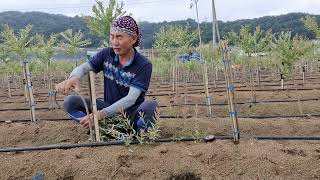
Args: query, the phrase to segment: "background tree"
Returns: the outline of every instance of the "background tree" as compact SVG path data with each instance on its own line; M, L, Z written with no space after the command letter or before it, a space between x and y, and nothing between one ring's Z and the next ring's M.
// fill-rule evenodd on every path
M311 17L312 16L307 16L306 18L302 19L306 28L314 34L315 34L317 41L314 42L314 53L310 55L311 62L312 60L317 60L319 64L320 60L320 56L319 58L320 50L320 28L317 22L317 20L315 16ZM318 64L318 69L320 69L319 66Z
M46 65L47 72L51 71L50 70L51 62L53 57L55 53L55 48L57 40L57 35L53 34L51 34L49 39L45 39L44 35L42 34L38 34L35 36L35 40L37 43L35 52L37 57L40 61Z
M195 31L191 32L192 33L188 32L186 28L178 26L167 26L161 28L160 31L155 34L155 41L154 48L159 49L161 53L161 56L163 56L165 60L169 61L176 58L176 55L180 53L186 53L186 51L192 47L193 47L197 38L197 34Z
M93 16L86 16L85 15L84 20L90 30L91 33L96 35L102 39L102 45L106 47L107 46L109 45L109 40L110 28L113 21L119 17L124 15L127 12L122 9L124 5L122 1L119 5L116 0L109 0L109 3L107 7L104 7L103 1L99 0L97 0L95 5L92 8Z
M80 16L71 17L63 15L50 14L41 12L23 12L12 11L8 12L4 12L0 13L0 24L8 24L15 30L24 28L26 24L33 24L33 28L31 34L33 35L37 33L42 34L48 39L52 33L59 33L72 28L74 32L80 30L92 41L91 47L99 47L102 37L99 37L91 32L86 23L84 19L86 17L78 17ZM315 39L315 34L306 29L303 22L300 20L309 14L303 13L289 13L289 14L277 16L267 16L259 18L243 20L238 20L225 22L219 21L218 23L221 35L222 38L232 31L239 35L241 27L245 25L249 26L251 30L254 30L256 26L260 26L262 30L267 31L268 29L272 29L273 33L280 33L289 29L291 30L293 34L298 34L309 39ZM153 35L165 26L179 26L188 27L189 32L197 29L197 22L193 19L185 19L187 20L170 21L172 22L165 21L156 23L143 21L144 22L139 22L139 26L143 35L142 48L151 48L155 40ZM209 43L212 39L212 23L204 21L200 24L203 43ZM320 15L312 15L318 24L320 23ZM0 26L0 32L4 28ZM95 18L95 15L91 16Z
M311 43L306 41L306 39L302 37L297 35L293 37L291 32L281 32L275 39L275 45L273 48L276 54L276 56L279 60L278 62L278 66L280 70L283 75L288 77L292 76L293 69L293 65L304 56L308 54L312 49L312 45Z
M32 29L32 25L27 25L23 30L22 28L16 36L14 32L14 31L8 24L4 25L4 29L1 33L0 36L4 46L10 49L11 52L15 54L19 61L26 60L26 59L31 53L34 44L33 43L33 38L30 34L30 33Z
M317 39L320 39L320 27L319 27L315 17L307 16L305 16L307 17L303 19L304 25L305 27L313 33L315 34Z
M52 73L53 69L52 68L52 59L55 53L55 47L57 40L57 35L54 34L50 35L50 38L46 40L43 34L38 34L34 37L37 42L36 48L35 52L37 57L40 61L41 63L45 64L46 68L46 72L45 77L46 77L49 90L50 91L52 91L52 77L53 79Z
M60 34L63 38L64 39L62 44L61 45L67 54L74 56L76 62L76 66L78 66L78 57L75 56L81 52L81 49L79 48L87 46L92 43L91 42L89 39L85 39L84 35L80 30L77 32L73 33L72 29L69 29L64 32L61 32Z
M16 36L13 29L9 26L8 24L4 25L4 30L0 33L1 41L3 41L3 45L9 49L13 55L13 58L17 58L18 62L27 61L27 58L31 55L34 44L33 38L30 34L32 29L32 25L28 25L24 28L19 30L19 31ZM28 89L27 90L27 86L25 83L25 100L27 101L28 97L27 93ZM23 78L26 79L26 75L27 74L23 73Z

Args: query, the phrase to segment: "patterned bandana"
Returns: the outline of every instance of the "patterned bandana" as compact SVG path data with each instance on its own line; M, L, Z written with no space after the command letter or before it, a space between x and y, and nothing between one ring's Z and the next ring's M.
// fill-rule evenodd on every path
M112 26L110 30L110 32L116 32L116 31L120 32L124 32L129 34L130 35L135 36L133 35L137 36L137 40L133 46L134 47L136 47L140 45L142 35L141 34L139 30L139 28L136 22L132 17L128 16L124 16L117 19L118 20L113 21Z

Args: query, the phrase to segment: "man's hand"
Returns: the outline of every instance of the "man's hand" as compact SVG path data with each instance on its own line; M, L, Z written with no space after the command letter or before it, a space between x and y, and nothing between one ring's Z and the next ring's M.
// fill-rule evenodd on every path
M80 120L80 124L84 127L87 128L89 128L91 124L92 128L94 125L93 118L93 114L90 114L84 117ZM96 113L98 121L104 119L105 117L105 113L103 111L99 111Z
M76 90L74 91L79 91L80 87L80 78L77 76L72 76L72 77L60 83L55 86L56 91L57 91L63 94L68 94L68 92L72 89Z

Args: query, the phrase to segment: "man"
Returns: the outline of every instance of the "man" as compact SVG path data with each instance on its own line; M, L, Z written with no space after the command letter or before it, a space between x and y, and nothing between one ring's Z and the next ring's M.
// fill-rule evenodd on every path
M80 80L90 71L98 72L103 71L104 75L104 101L97 99L97 116L98 120L114 116L124 110L133 124L133 126L138 134L141 128L150 127L154 121L154 113L159 104L155 101L144 101L144 96L148 89L151 77L152 69L152 65L148 59L136 51L135 47L139 46L141 39L141 34L135 20L129 16L123 16L114 21L110 30L110 41L113 48L105 48L89 59L89 61L75 68L71 73L68 79L56 85L56 91L66 94L72 89L79 90L80 84ZM83 126L87 128L89 127L90 116L86 115L85 111L85 107L79 96L66 96L64 103L64 109L72 119L78 121ZM144 115L144 120L142 123L139 115L142 111ZM87 99L87 103L91 106L91 102Z

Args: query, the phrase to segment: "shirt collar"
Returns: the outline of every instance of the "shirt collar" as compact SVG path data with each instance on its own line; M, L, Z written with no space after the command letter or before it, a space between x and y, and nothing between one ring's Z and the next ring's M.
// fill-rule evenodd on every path
M134 54L129 60L123 67L127 67L131 65L136 56L136 50L134 47ZM120 55L115 55L114 60L115 62L119 62L120 57L118 56Z

